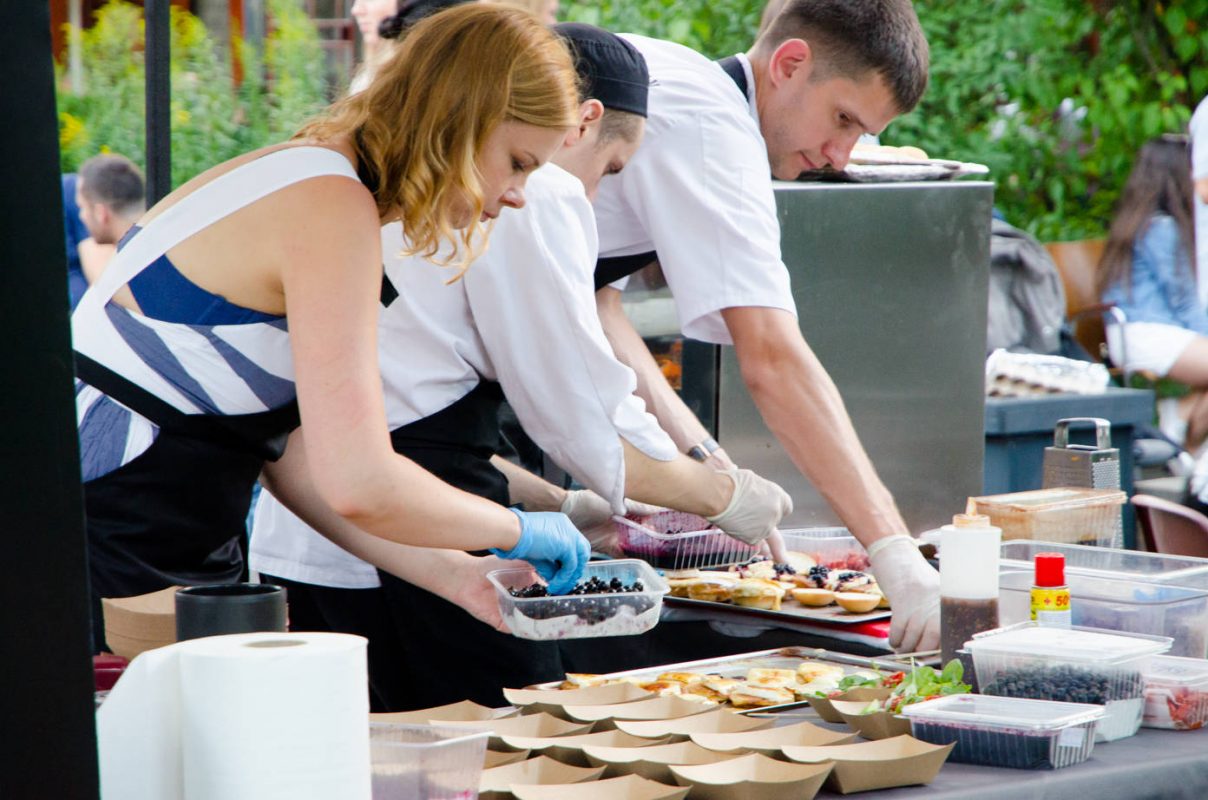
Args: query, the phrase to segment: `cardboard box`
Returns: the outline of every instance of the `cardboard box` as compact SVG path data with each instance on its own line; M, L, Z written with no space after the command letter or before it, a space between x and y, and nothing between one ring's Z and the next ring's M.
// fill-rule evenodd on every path
M915 785L925 785L933 780L956 744L940 745L926 743L909 736L898 736L882 740L823 747L785 747L782 752L789 760L805 763L818 763L833 762L834 766L826 784L828 789L843 794Z
M143 652L172 644L176 642L175 609L175 594L181 587L173 586L156 592L125 598L102 598L101 604L107 644L114 653L129 660Z
M655 697L655 694L630 683L616 683L606 685L565 690L537 690L504 688L503 693L508 702L522 709L523 713L543 712L565 719L569 718L565 710L566 706L584 706L609 705L632 702Z

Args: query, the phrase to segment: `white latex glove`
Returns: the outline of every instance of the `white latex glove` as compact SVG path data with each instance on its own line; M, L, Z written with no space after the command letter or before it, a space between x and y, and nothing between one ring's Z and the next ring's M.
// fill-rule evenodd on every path
M889 644L896 652L910 652L938 649L940 640L940 579L938 571L931 567L920 553L913 539L902 534L874 542L869 549L871 570L883 592L890 601L892 616Z
M616 532L612 517L614 513L610 504L606 499L592 491L584 489L568 491L560 509L584 535L588 540L593 551L614 556L621 555L616 543ZM664 510L660 507L626 499L626 514L648 515Z
M718 515L706 518L732 537L749 545L755 545L765 540L772 534L783 517L791 513L793 506L791 498L781 487L747 469L735 469L721 470L735 482L735 489L727 508Z

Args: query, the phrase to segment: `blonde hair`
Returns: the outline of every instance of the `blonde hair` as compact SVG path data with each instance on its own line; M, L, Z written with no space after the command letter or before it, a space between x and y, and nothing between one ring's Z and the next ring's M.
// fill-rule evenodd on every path
M578 77L570 54L561 39L525 12L493 5L467 4L443 11L417 23L377 71L367 89L333 104L326 113L305 125L294 137L327 141L346 136L357 157L359 171L370 185L382 220L399 215L408 238L407 253L432 258L447 241L453 250L441 263L468 263L482 247L476 243L484 201L477 159L487 138L503 121L514 121L546 128L570 128L578 123ZM451 219L460 198L470 199L474 221L457 235Z

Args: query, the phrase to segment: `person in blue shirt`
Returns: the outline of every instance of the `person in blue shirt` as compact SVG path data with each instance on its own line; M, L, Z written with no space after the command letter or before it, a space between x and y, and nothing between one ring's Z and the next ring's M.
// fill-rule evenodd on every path
M78 249L79 243L89 237L89 233L80 217L80 210L76 200L76 188L78 177L76 173L68 173L61 176L62 199L63 205L65 243L68 273L68 285L71 309L75 308L88 285L82 271Z
M1097 274L1098 288L1103 302L1114 303L1128 318L1123 333L1116 324L1108 329L1108 342L1113 361L1131 371L1148 370L1197 389L1195 402L1188 404L1188 447L1200 444L1208 430L1208 402L1203 402L1203 389L1208 388L1208 312L1198 286L1200 280L1208 280L1197 276L1190 151L1187 136L1163 135L1144 144L1122 192Z

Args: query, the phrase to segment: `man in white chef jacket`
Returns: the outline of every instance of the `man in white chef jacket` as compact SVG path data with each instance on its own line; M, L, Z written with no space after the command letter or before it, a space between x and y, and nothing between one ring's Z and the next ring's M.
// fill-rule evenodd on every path
M403 236L398 224L383 227L383 251L387 259L379 325L379 352L388 419L396 447L450 483L498 501L500 475L479 456L461 457L462 450L482 450L499 431L488 403L475 400L498 382L531 437L562 466L622 512L627 493L650 502L704 512L723 530L751 542L766 537L792 505L783 490L745 470L721 474L685 458L633 395L634 373L616 360L596 318L592 274L597 252L594 215L589 201L602 175L621 170L639 144L649 82L641 54L612 34L590 26L567 24L556 28L573 44L590 100L583 103L583 137L531 176L522 199L496 223L486 252L452 286L445 283L455 274L414 257L402 258ZM468 616L498 624L496 601L481 576L496 560L397 545L358 533L315 503L303 479L271 474L265 484L277 497L262 495L256 510L250 557L251 568L290 588L292 621L308 617L301 628L365 634L370 640L370 676L376 708L402 710L470 699L495 706L503 702L498 688L558 678L555 644L526 642L502 634ZM347 549L327 541L290 512L283 503Z
M670 387L620 306L625 277L656 259L672 292L684 335L709 342L734 345L744 380L764 419L792 459L870 553L873 569L894 610L890 643L901 651L938 647L938 575L921 557L893 500L864 451L832 380L802 337L780 248L780 236L771 178L790 180L807 170L844 167L859 136L880 133L893 118L915 106L927 83L928 47L909 0L790 0L747 53L714 63L686 47L638 36L623 36L645 55L652 78L646 139L623 174L603 180L596 206L601 256L596 275L600 318L618 356L637 372L641 396L682 451L723 467L731 462Z

